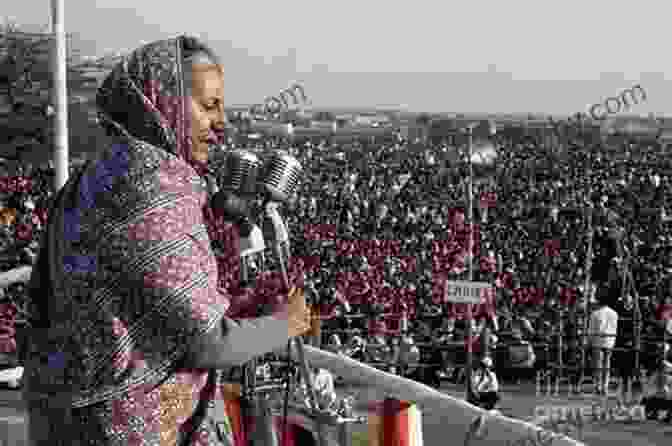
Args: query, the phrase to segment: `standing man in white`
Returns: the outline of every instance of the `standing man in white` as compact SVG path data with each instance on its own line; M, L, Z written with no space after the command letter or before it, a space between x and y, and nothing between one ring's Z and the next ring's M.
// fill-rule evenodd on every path
M610 378L611 358L612 352L615 344L619 317L616 311L608 305L608 294L606 289L598 296L598 308L591 314L588 333L590 345L592 349L593 367L596 393L601 394L607 394Z

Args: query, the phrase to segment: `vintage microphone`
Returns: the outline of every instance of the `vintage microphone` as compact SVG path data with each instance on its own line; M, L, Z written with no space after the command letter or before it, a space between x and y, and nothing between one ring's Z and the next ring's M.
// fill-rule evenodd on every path
M280 205L287 203L296 191L303 170L297 159L283 151L276 151L271 156L266 166L260 185L261 191L264 196L264 221L263 226L264 232L273 242L275 254L279 263L285 287L290 287L286 269L286 264L290 257L290 249L289 232L285 223L279 212Z
M266 166L260 185L264 200L264 220L263 224L264 232L272 240L273 250L279 265L283 283L288 292L291 288L288 277L287 264L291 254L288 229L279 212L279 207L288 201L296 191L303 170L299 161L284 151L275 151L271 156ZM314 382L311 370L306 361L303 340L297 336L294 340L297 352L300 371L307 388L308 396L312 407L320 409L319 402L314 386ZM287 387L284 404L282 433L285 434L289 393L289 387ZM326 445L323 428L318 422L318 435L320 444ZM290 342L287 350L289 363L290 359L291 346Z
M236 224L239 229L240 237L240 278L242 286L249 286L253 281L250 277L250 262L256 254L263 254L265 247L263 235L259 227L253 223L250 217L247 199L253 198L256 192L256 184L262 164L261 160L253 153L242 150L231 151L227 159L222 172L217 175L220 180L220 190L214 194L211 200L211 207L220 211L226 220Z

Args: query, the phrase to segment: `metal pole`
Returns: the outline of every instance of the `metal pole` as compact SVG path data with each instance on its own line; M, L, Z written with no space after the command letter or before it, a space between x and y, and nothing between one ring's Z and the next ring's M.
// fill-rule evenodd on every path
M54 43L51 60L52 64L52 101L55 113L53 120L54 131L53 150L53 158L55 170L55 191L59 190L67 181L69 173L68 132L67 86L67 54L64 10L65 0L52 0L52 31Z
M628 264L625 265L627 269L627 274L628 288L624 291L631 292L635 302L633 311L634 325L634 376L638 383L641 384L645 381L642 377L640 366L642 343L641 337L642 325L642 317L640 305L639 296L635 287L629 263L631 259L628 259Z
M468 160L469 172L468 189L467 193L468 197L468 222L469 226L468 245L469 260L468 271L468 281L473 282L474 248L473 228L474 224L473 220L473 166L472 161L473 153L472 126L468 126ZM466 331L467 345L465 373L466 381L466 396L467 400L471 400L471 386L472 364L473 357L472 354L472 304L467 304L467 324Z
M594 209L591 203L588 207L587 223L588 243L585 264L586 269L585 274L584 291L585 309L583 312L583 339L581 353L582 374L585 367L587 343L587 337L590 309L590 298L592 289L591 276L593 261L593 239L594 235L593 222L593 217Z
M593 225L593 221L595 210L592 201L592 187L589 183L586 193L588 198L587 220L588 242L585 264L586 269L585 274L585 287L584 292L585 308L583 312L583 320L581 350L581 384L583 380L586 368L586 364L588 344L588 339L587 335L589 326L590 309L592 290L592 272L594 252L594 241L595 231ZM589 153L586 154L585 163L586 177L592 178L592 159Z

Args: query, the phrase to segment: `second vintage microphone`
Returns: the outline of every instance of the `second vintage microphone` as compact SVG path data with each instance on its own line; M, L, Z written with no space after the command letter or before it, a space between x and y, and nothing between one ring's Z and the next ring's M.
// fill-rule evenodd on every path
M286 269L286 263L291 255L290 249L289 232L285 223L278 211L281 205L288 203L297 190L302 173L302 167L298 160L285 152L278 150L273 153L267 162L260 182L260 186L264 199L264 219L262 227L266 236L273 241L274 248L278 249L277 255L279 262L281 258L285 262L280 262L280 266L286 286L289 286Z
M266 164L260 184L264 198L264 233L269 235L279 266L285 288L289 291L291 287L288 276L287 263L291 256L289 233L288 229L279 212L279 207L288 202L297 190L303 169L299 161L284 151L278 150L272 154ZM294 342L298 357L298 364L307 389L312 408L321 409L314 385L313 375L305 357L303 341L301 337L295 337ZM326 444L322 424L317 422L318 436L321 444ZM285 412L283 416L283 426L286 422L286 411L289 395L285 394Z

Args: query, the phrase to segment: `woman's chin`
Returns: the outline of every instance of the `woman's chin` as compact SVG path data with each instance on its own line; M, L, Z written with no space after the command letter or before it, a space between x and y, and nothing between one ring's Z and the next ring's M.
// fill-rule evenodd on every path
M202 163L207 163L208 161L208 147L206 146L204 147L200 147L194 150L193 149L192 155L194 159L195 160Z

